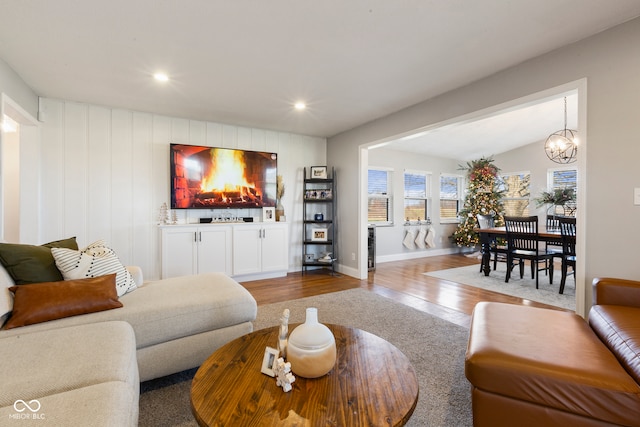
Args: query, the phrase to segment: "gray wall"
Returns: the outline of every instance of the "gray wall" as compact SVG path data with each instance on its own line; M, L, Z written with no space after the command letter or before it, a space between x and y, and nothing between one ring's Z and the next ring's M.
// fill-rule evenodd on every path
M393 168L393 216L394 224L390 226L381 226L376 228L376 258L378 262L382 262L413 258L457 252L457 248L451 242L449 237L455 229L457 224L449 223L441 224L440 219L438 200L439 194L439 178L441 173L464 175L464 171L458 170L458 165L463 162L435 157L409 154L405 152L382 148L369 149L369 166ZM403 174L405 169L416 170L431 172L431 186L432 204L429 214L435 234L435 248L423 248L407 249L402 243L405 233L409 229L416 231L421 227L415 226L404 227Z
M633 205L633 187L640 186L640 176L637 165L640 148L638 142L638 109L640 95L640 18L629 22L574 44L541 56L471 84L331 138L328 141L328 162L340 172L342 191L341 202L338 207L341 220L341 232L338 240L344 255L358 250L358 193L360 177L358 166L360 145L382 140L391 136L447 120L585 78L587 79L587 121L579 125L580 129L585 129L588 140L581 153L586 155L586 172L579 183L585 188L586 208L582 219L586 228L585 242L585 280L588 284L595 276L612 276L640 279L640 275L634 262L637 255L634 245L640 240L640 207ZM358 269L357 262L344 258L339 261L348 269ZM586 292L583 304L590 305L590 292Z

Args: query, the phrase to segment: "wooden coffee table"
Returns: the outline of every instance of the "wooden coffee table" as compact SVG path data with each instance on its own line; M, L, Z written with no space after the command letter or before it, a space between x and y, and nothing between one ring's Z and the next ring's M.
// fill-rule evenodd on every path
M261 373L262 362L266 346L276 347L279 327L264 329L245 335L221 347L210 356L196 372L191 389L191 402L193 414L201 426L287 425L306 426L400 426L406 423L414 411L418 398L418 384L415 372L408 358L392 344L370 333L354 328L328 324L336 339L337 359L335 366L327 375L314 379L296 378L291 391L285 393L273 378Z

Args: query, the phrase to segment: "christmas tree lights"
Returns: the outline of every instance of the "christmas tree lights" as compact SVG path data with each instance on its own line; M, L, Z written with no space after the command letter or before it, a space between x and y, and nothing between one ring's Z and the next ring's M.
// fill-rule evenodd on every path
M466 170L468 186L463 208L459 212L460 223L450 238L458 246L472 247L479 243L479 234L473 230L478 227L476 218L478 214L494 216L497 227L503 225L504 207L502 203L503 191L498 189L499 177L498 178L499 169L493 163L493 158L483 158L467 162L466 166L461 166L460 170Z

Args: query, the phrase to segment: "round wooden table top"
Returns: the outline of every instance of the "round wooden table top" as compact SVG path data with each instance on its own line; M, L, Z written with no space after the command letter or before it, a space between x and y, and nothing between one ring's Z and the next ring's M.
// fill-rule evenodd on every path
M203 363L194 376L191 391L191 403L193 414L200 425L205 426L378 426L402 426L408 421L416 406L419 392L416 374L408 358L394 346L385 340L365 331L349 327L327 324L336 338L337 358L334 368L326 375L320 378L308 379L296 376L292 391L286 392L276 385L276 379L260 372L266 346L276 348L279 327L264 329L243 336L219 348Z

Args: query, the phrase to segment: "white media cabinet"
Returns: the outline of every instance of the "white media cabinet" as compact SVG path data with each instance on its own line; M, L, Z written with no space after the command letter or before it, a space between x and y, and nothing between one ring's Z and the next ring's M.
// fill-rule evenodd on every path
M219 222L221 223L175 225L160 225L162 269L162 279L172 277L210 272L223 272L239 281L245 281L286 276L288 269L288 224L283 222L273 222L233 223Z

